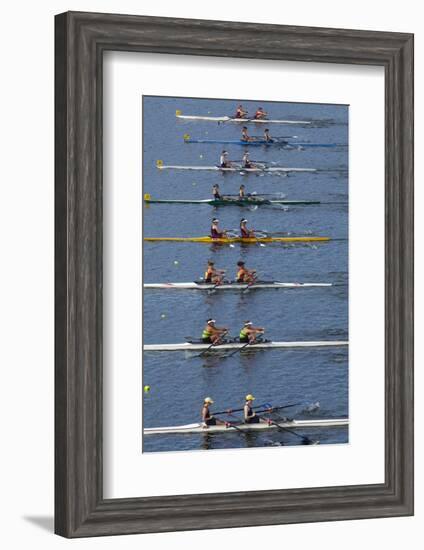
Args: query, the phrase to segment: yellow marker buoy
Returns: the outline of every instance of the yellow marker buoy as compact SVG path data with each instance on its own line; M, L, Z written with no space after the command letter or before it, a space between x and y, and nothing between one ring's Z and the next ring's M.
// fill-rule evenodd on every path
M150 387L149 385L145 385L144 388L144 392L146 393L150 392Z
M184 134L183 138L185 141L190 140L190 135L188 134Z
M176 110L176 116L180 116L182 113L182 111L180 110Z
M163 166L163 161L159 159L159 160L156 161L156 166L159 167Z
M151 195L149 193L145 193L144 196L144 201L149 202L151 199Z

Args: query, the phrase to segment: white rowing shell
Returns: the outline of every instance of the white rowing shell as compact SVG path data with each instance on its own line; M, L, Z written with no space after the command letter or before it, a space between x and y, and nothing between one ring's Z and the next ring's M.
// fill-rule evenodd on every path
M144 429L144 435L176 434L215 433L234 433L236 429L223 425L209 426L205 429L201 423L194 423L180 426L161 427L149 428ZM296 420L285 422L280 422L279 426L290 429L310 428L343 427L349 425L349 419L324 419L302 420ZM272 424L263 423L255 424L234 423L238 429L248 432L253 431L259 431L273 429L278 429L278 427Z
M199 284L195 282L179 282L174 283L147 283L143 285L145 289L178 289L215 290L233 290L260 289L283 288L295 288L318 287L329 287L333 285L330 283L286 283L280 282L268 283L242 284L238 283L226 284L225 283L217 286L214 284L205 283Z
M318 170L314 168L281 167L255 168L243 168L242 166L236 167L227 167L223 168L218 166L195 166L173 165L157 165L157 168L161 170L170 169L182 170L205 171L239 172L241 171L246 172L311 172L315 172Z
M214 346L211 347L211 351L216 350L220 350L239 349L243 347L246 349L267 349L290 348L323 347L347 346L349 341L300 341L298 342L262 342L246 346L246 343L235 342L225 343ZM144 351L201 351L210 348L211 344L196 343L184 342L186 343L166 344L147 344L143 346Z
M217 122L227 122L250 123L270 123L289 124L300 125L311 124L311 121L282 120L272 119L246 119L234 118L226 116L216 117L205 116L187 115L176 115L177 118L187 120L199 120Z

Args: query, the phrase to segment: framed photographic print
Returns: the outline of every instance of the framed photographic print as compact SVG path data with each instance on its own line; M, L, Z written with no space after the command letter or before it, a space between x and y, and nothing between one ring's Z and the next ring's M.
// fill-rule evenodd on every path
M407 34L70 12L56 16L56 533L76 537L411 515L413 503L413 36Z

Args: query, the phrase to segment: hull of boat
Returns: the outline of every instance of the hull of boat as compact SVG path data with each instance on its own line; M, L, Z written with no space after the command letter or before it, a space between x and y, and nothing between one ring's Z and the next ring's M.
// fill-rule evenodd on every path
M267 243L283 243L288 242L292 243L301 242L322 242L329 241L330 237L316 237L312 236L304 237L271 237L249 238L236 237L211 239L211 237L206 236L204 237L145 237L144 240L150 242L193 242L209 244L224 244L241 243L248 244Z
M299 147L306 148L332 148L337 147L337 144L321 143L296 142L292 142L281 139L273 139L272 141L260 140L252 140L248 141L238 140L225 140L191 139L184 139L184 143L199 144L223 144L245 146L278 146L290 148L295 148Z
M144 199L144 203L161 204L195 204L217 206L248 206L275 205L313 205L320 204L320 201L300 200L280 200L256 199L252 198L252 199L239 200L235 199L221 199L217 200L213 199L195 200L188 200L180 199L182 200L162 199Z
M305 172L315 172L318 171L314 168L281 167L269 167L261 168L259 167L245 168L241 166L226 167L214 166L195 166L173 165L164 165L158 164L157 168L161 170L170 170L170 169L190 171L208 171L231 172L261 173L276 173Z
M306 348L327 347L343 347L348 345L348 341L299 341L297 342L260 342L253 344L246 345L245 343L235 342L222 343L211 347L211 344L185 342L176 344L147 344L143 346L143 351L202 351L210 349L211 351L245 349L251 350L262 349Z
M204 427L201 423L195 423L186 425L163 427L148 428L144 429L144 435L182 434L193 434L202 433L206 434L213 433L233 433L240 430L247 432L257 431L278 430L278 425L264 423L252 424L238 423L234 422L236 429L230 426L220 425ZM320 428L340 428L348 426L350 420L344 417L340 419L322 419L294 420L279 423L279 426L288 430L293 429L297 430L301 429Z
M189 115L185 115L177 114L176 117L182 120L194 120L215 122L220 123L224 122L247 123L274 124L303 125L307 125L311 124L311 121L283 120L273 119L257 119L239 118L235 118L227 116L215 117L209 116Z
M164 289L187 290L202 290L206 291L213 290L234 290L239 291L259 289L303 288L320 287L329 287L333 285L330 283L295 283L273 282L268 283L264 282L260 282L252 284L242 283L225 283L218 285L210 283L184 282L179 283L147 283L143 285L145 289Z

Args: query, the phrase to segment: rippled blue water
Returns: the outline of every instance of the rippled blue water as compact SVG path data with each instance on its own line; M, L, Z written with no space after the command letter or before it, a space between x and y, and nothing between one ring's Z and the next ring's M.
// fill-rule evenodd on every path
M288 176L158 170L155 165L159 158L166 164L193 165L216 165L222 148L229 151L231 159L241 159L245 147L233 145L183 143L183 134L204 139L239 138L241 125L179 120L174 115L177 108L186 114L213 116L232 115L236 101L144 97L143 144L143 192L160 199L209 199L212 185L217 182L225 193L236 193L243 182L248 192L277 193L290 199L320 200L321 205L309 206L244 208L229 206L154 204L143 207L144 236L199 236L208 234L212 216L219 216L222 228L237 228L241 217L247 217L250 226L258 229L328 236L333 240L323 244L292 245L272 244L262 247L256 245L216 246L194 243L144 243L143 272L144 283L192 281L202 276L207 260L212 258L233 277L238 259L244 259L248 267L257 269L262 279L290 282L331 282L334 286L326 288L251 291L246 293L220 291L210 295L199 291L144 290L143 342L148 343L183 342L186 335L199 337L207 318L214 317L219 324L231 327L232 334L236 337L245 318L266 327L266 337L275 340L325 340L348 339L348 106L282 103L262 103L272 118L315 121L311 126L268 125L273 136L295 136L291 140L338 144L333 148L288 149L275 147L249 147L251 158L288 166L318 168L319 172L293 174ZM150 352L143 355L143 382L152 388L143 398L143 427L177 425L199 421L203 398L209 394L215 401L215 410L243 406L245 393L253 393L260 403L280 404L302 402L300 406L286 412L299 418L348 416L348 350L341 348L327 349L269 350L238 354L226 359L216 356L204 358L177 352ZM145 436L142 452L260 446L274 444L297 445L300 439L276 430L260 434L184 435ZM348 429L301 430L322 443L345 443L348 438ZM261 135L264 125L248 124L250 135ZM243 102L252 113L258 103ZM317 402L321 405L310 413L308 405Z

